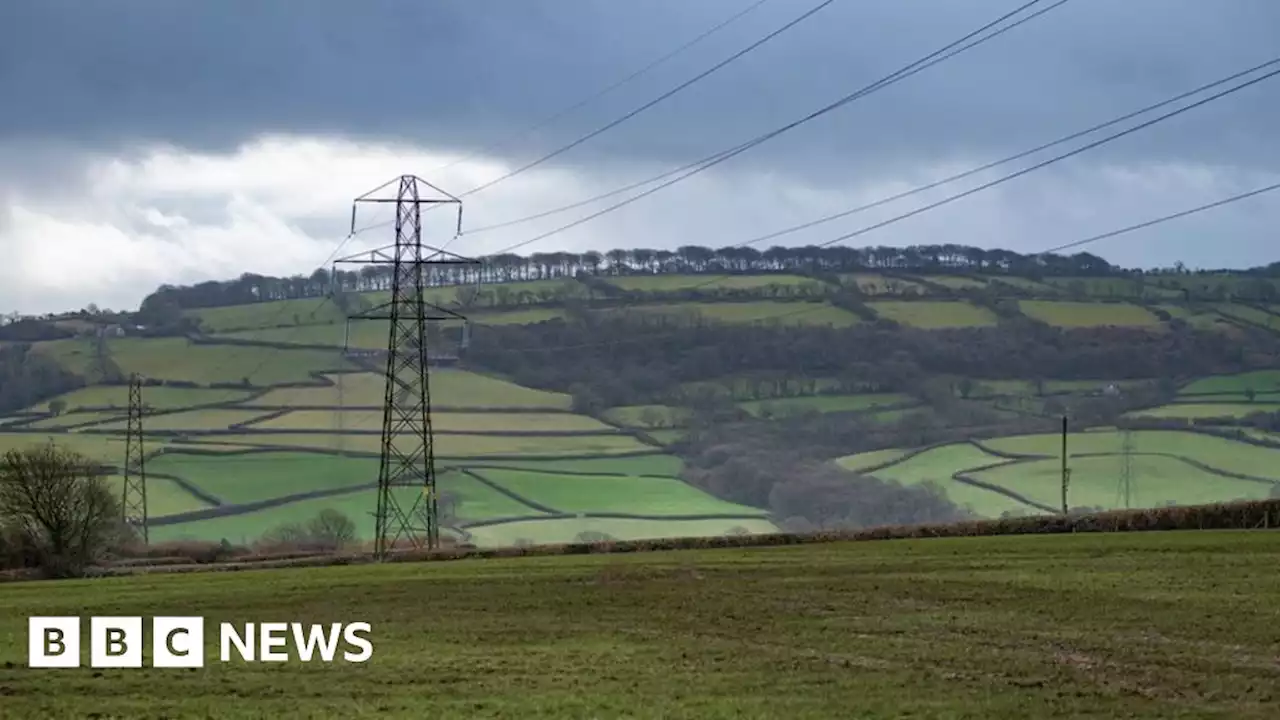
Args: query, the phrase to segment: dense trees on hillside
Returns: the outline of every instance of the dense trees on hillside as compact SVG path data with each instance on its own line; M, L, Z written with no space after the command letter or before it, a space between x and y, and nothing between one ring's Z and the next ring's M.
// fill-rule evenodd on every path
M8 412L25 408L47 398L72 390L85 384L83 380L64 368L47 355L32 351L30 345L22 343L0 346L0 412Z
M618 249L606 252L509 254L495 255L479 265L437 266L429 281L433 286L595 276L672 273L839 273L865 270L927 273L952 272L1029 277L1101 277L1133 274L1089 253L1026 255L1010 251L949 244L905 247L773 247L763 251L748 247L713 248L687 245L674 250ZM351 292L389 289L391 279L389 266L367 265L356 271L318 269L309 276L274 277L248 273L227 282L206 282L190 286L162 286L148 299L169 299L184 308L220 306L283 299L321 296L336 290ZM1249 272L1260 275L1280 276L1280 263ZM1186 272L1179 266L1170 272Z
M764 384L778 377L836 377L844 391L914 390L928 377L1095 379L1179 378L1271 366L1280 352L1280 338L1265 332L1245 333L1239 340L1224 342L1223 335L1184 328L1167 333L1128 328L1062 329L1027 320L983 328L926 331L877 323L850 328L677 324L657 319L632 318L568 323L559 320L537 325L475 328L467 362L509 375L522 384L573 392L583 410L619 405L689 399L672 397L681 384L729 376L753 377Z

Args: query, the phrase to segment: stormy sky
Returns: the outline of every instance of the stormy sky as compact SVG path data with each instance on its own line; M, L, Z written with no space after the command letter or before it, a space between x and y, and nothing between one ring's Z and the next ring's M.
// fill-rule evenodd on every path
M159 284L231 278L243 272L310 273L349 231L351 199L397 174L414 173L457 195L484 185L636 109L820 4L818 0L769 0L670 60L533 133L524 131L643 67L750 6L757 0L308 0L229 0L179 3L162 0L6 0L0 4L0 241L0 311L49 312L85 306L132 307ZM1073 0L977 48L841 108L708 171L620 210L522 247L519 252L733 244L875 200L1038 145L1280 56L1280 4L1270 0ZM479 228L558 207L670 170L785 125L938 49L1023 4L1016 0L837 0L813 16L653 108L531 170L465 197L466 227ZM1067 161L852 240L857 245L960 243L1033 252L1273 183L1280 173L1278 77ZM1280 194L1262 197L1085 248L1124 266L1233 267L1275 262ZM821 243L998 176L990 174L760 245ZM527 240L605 207L604 201L533 222L461 236L449 248L476 257ZM344 253L393 241L381 227L348 240ZM362 208L361 227L389 218ZM448 224L435 223L435 242L449 242ZM1004 168L1009 173L1050 154Z

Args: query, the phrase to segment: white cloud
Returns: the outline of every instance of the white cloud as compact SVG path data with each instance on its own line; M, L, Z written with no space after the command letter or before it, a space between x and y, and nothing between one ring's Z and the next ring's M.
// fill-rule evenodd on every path
M81 155L74 168L77 188L28 184L12 169L0 172L0 243L8 260L0 266L0 310L34 313L80 308L91 302L110 308L133 307L159 284L231 278L245 272L281 274L310 273L348 232L352 198L404 172L414 172L457 195L523 163L466 158L406 144L364 143L339 138L268 136L226 154L197 154L170 146L139 149L113 156ZM1099 166L1080 163L1031 175L851 240L856 246L948 242L1033 251L1204 203L1276 180L1232 168L1188 165ZM879 199L981 163L983 159L951 158L931 166L905 168L889 177L862 177L853 163L846 186L816 185L789 175L734 172L732 162L607 216L523 248L519 252L735 244L768 232ZM1273 199L1260 198L1087 249L1126 265L1168 265L1177 260L1214 267L1272 262L1268 239L1280 214ZM562 205L661 172L653 167L612 167L591 172L547 165L465 199L465 227L478 228ZM823 242L991 179L990 174L812 229L761 243L759 247ZM607 206L618 198L519 226L461 237L450 249L470 256L493 252ZM362 233L343 249L348 253L393 242L389 227ZM440 243L452 237L452 218L431 214L427 242ZM391 218L390 206L362 207L358 228Z

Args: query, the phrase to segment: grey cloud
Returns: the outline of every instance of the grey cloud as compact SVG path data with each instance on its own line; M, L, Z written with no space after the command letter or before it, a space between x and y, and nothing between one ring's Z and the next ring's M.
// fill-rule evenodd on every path
M229 0L216 3L171 3L158 0L92 4L75 0L11 0L0 5L0 96L16 99L0 117L0 136L72 140L102 145L161 139L195 149L223 149L264 131L304 132L394 138L466 150L480 149L581 98L743 7L750 0L647 0L546 0L313 2ZM970 53L863 100L733 161L734 166L783 166L812 178L839 177L942 157L989 155L1027 147L1266 59L1280 42L1280 5L1270 0L1076 0ZM688 91L556 160L561 164L689 161L780 125L886 74L1016 6L1011 0L920 0L905 2L843 0ZM1280 115L1280 96L1264 84L1110 147L1102 157L1274 166L1279 152L1268 137L1270 119ZM511 155L524 161L578 136L681 81L814 4L774 0L686 55L564 122L513 145Z

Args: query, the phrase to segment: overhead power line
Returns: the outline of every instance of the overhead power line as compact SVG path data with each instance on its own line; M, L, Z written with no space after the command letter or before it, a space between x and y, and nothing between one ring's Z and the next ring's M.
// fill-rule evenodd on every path
M489 154L515 140L544 128L650 72L659 66L693 47L759 8L771 0L756 0L756 1L688 41L659 57L637 70L606 86L598 91L536 123L501 140L486 146L479 151L441 166L435 172L440 172L477 157Z
M1035 154L1055 146L1060 145L1145 114L1280 63L1280 57L1203 85L1170 98L1107 121L1018 153L930 183L847 210L808 222L756 237L738 244L737 247L748 246L787 235L859 213L954 182Z
M991 40L1064 4L1070 0L1060 0L987 35L973 39L1044 0L1032 0L961 38L877 81L793 122L757 137L732 149L715 154L685 167L687 171L657 186L570 223L491 253L488 256L504 254L568 230L605 215L674 185L837 109Z
M823 0L822 2L777 29L713 66L635 109L566 145L503 175L463 193L459 197L464 198L487 189L518 175L560 155L621 124L682 91L754 50L831 5L836 0Z
M817 244L817 247L826 247L873 231L915 216L1004 183L1147 128L1171 118L1219 99L1280 74L1280 68L1265 74L1144 122L1036 164L994 180L875 224L847 233L828 241Z
M1031 255L1046 255L1096 242L1186 217L1279 190L1279 182L1192 208L1152 219L1039 251ZM659 338L672 336L672 332L668 330L656 333L639 334L625 339L600 343L582 343L570 345L515 348L503 348L498 352L535 352L584 349L603 347L629 345L635 343L649 343ZM826 304L798 303L805 306L795 311L771 317L770 321L787 319L827 309ZM503 326L473 323L473 327L499 329Z

